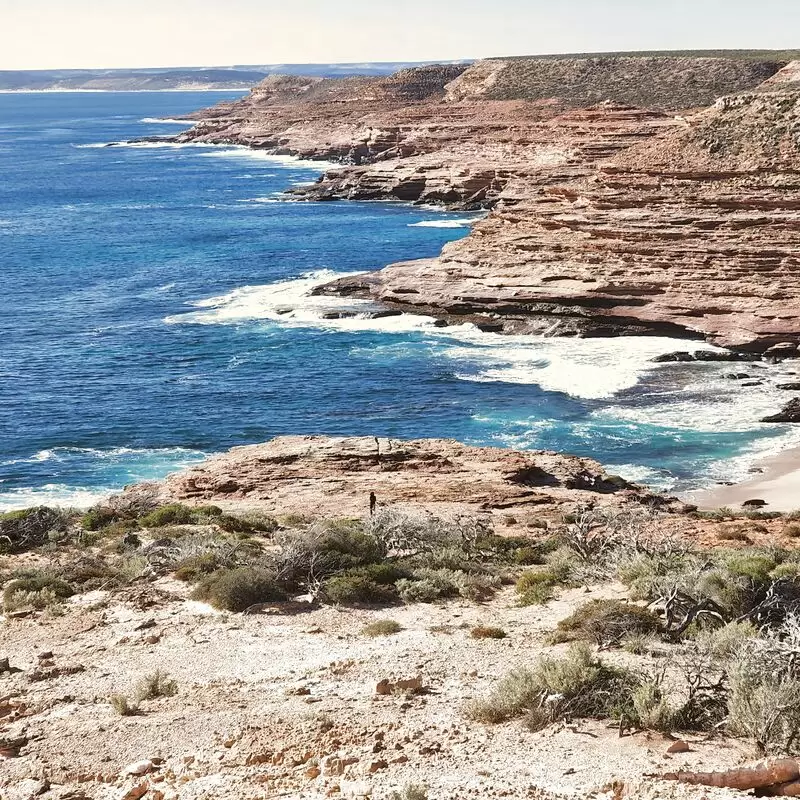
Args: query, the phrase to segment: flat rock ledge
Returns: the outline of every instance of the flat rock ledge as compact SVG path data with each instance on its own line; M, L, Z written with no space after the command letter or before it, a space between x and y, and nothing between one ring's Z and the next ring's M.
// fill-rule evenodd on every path
M298 514L310 517L354 517L369 514L371 492L380 506L399 506L446 515L454 513L526 514L552 511L563 506L636 503L667 504L670 499L606 473L600 464L590 459L544 451L518 451L489 447L476 447L445 439L401 440L370 437L337 438L322 436L287 436L261 444L234 448L157 484L141 484L127 490L129 495L155 489L162 500L213 504L280 515Z

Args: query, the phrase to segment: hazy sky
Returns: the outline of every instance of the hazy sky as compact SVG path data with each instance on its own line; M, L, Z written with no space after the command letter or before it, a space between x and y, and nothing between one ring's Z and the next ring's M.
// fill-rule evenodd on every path
M0 69L214 65L323 62L393 61L471 58L500 55L618 50L728 48L800 48L800 0L0 0Z

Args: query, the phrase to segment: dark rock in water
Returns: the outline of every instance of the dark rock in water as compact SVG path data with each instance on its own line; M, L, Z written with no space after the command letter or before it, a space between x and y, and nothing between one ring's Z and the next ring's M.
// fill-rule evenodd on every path
M769 504L762 499L752 499L743 502L741 507L750 508L761 508Z
M657 363L680 362L735 362L760 360L761 355L753 353L744 353L732 351L725 351L721 352L702 350L692 352L686 351L677 351L656 356L651 361Z
M762 474L764 473L764 469L757 467L752 467L747 470L748 473L753 474Z
M483 332L496 333L503 332L504 326L502 322L488 322L480 321L476 323L476 327Z
M740 385L743 387L754 387L761 386L763 385L763 381L759 380L753 380L755 381L750 381L744 382Z
M723 375L723 378L737 380L747 379L751 377L748 373L727 373Z
M395 309L382 309L370 313L369 316L370 319L380 319L384 318L397 316L401 316L403 312L399 310Z
M444 328L449 326L449 324L447 320L442 319L438 319L434 321L433 326L437 328Z
M780 412L774 415L763 418L759 421L766 423L800 423L800 398L795 398L788 403Z
M325 312L320 317L325 320L344 319L354 318L357 315L353 312L339 311L331 311Z
M790 383L780 384L776 387L780 390L800 391L800 382L792 382Z

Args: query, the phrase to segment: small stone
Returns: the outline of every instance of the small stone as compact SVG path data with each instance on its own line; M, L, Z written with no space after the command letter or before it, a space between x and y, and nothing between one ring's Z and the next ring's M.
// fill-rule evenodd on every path
M151 634L144 639L145 643L149 645L153 645L157 644L160 640L161 636L157 634Z
M690 746L686 741L678 740L669 745L665 752L668 754L674 754L688 752L690 751Z
M123 771L123 774L127 776L142 776L154 771L155 766L152 760L148 759L146 759L129 764Z
M321 770L316 766L311 766L305 770L305 776L310 779L314 779L318 778L321 774Z
M39 661L49 661L53 659L54 655L52 651L46 651L39 653L37 657Z
M136 785L124 794L119 800L139 800L147 794L148 790L148 786L147 782L143 782Z
M388 764L385 760L379 759L371 762L368 766L368 773L373 774L388 767Z

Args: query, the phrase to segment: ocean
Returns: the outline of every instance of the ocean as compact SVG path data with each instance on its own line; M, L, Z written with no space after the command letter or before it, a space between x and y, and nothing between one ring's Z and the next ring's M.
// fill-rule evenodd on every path
M171 92L0 94L0 510L45 503L84 506L129 483L158 478L232 446L260 442L282 433L454 438L473 444L557 450L595 457L611 471L665 489L683 490L743 477L755 458L800 442L792 428L755 422L786 401L774 388L742 386L727 373L767 374L763 364L653 364L656 354L703 345L658 338L576 339L501 337L466 326L438 329L429 318L411 315L371 319L369 303L308 296L311 288L337 275L378 269L394 261L435 256L446 242L466 235L476 216L392 203L302 203L287 201L281 192L293 185L313 181L325 166L226 146L125 145L131 139L177 132L183 124L160 122L235 94Z

